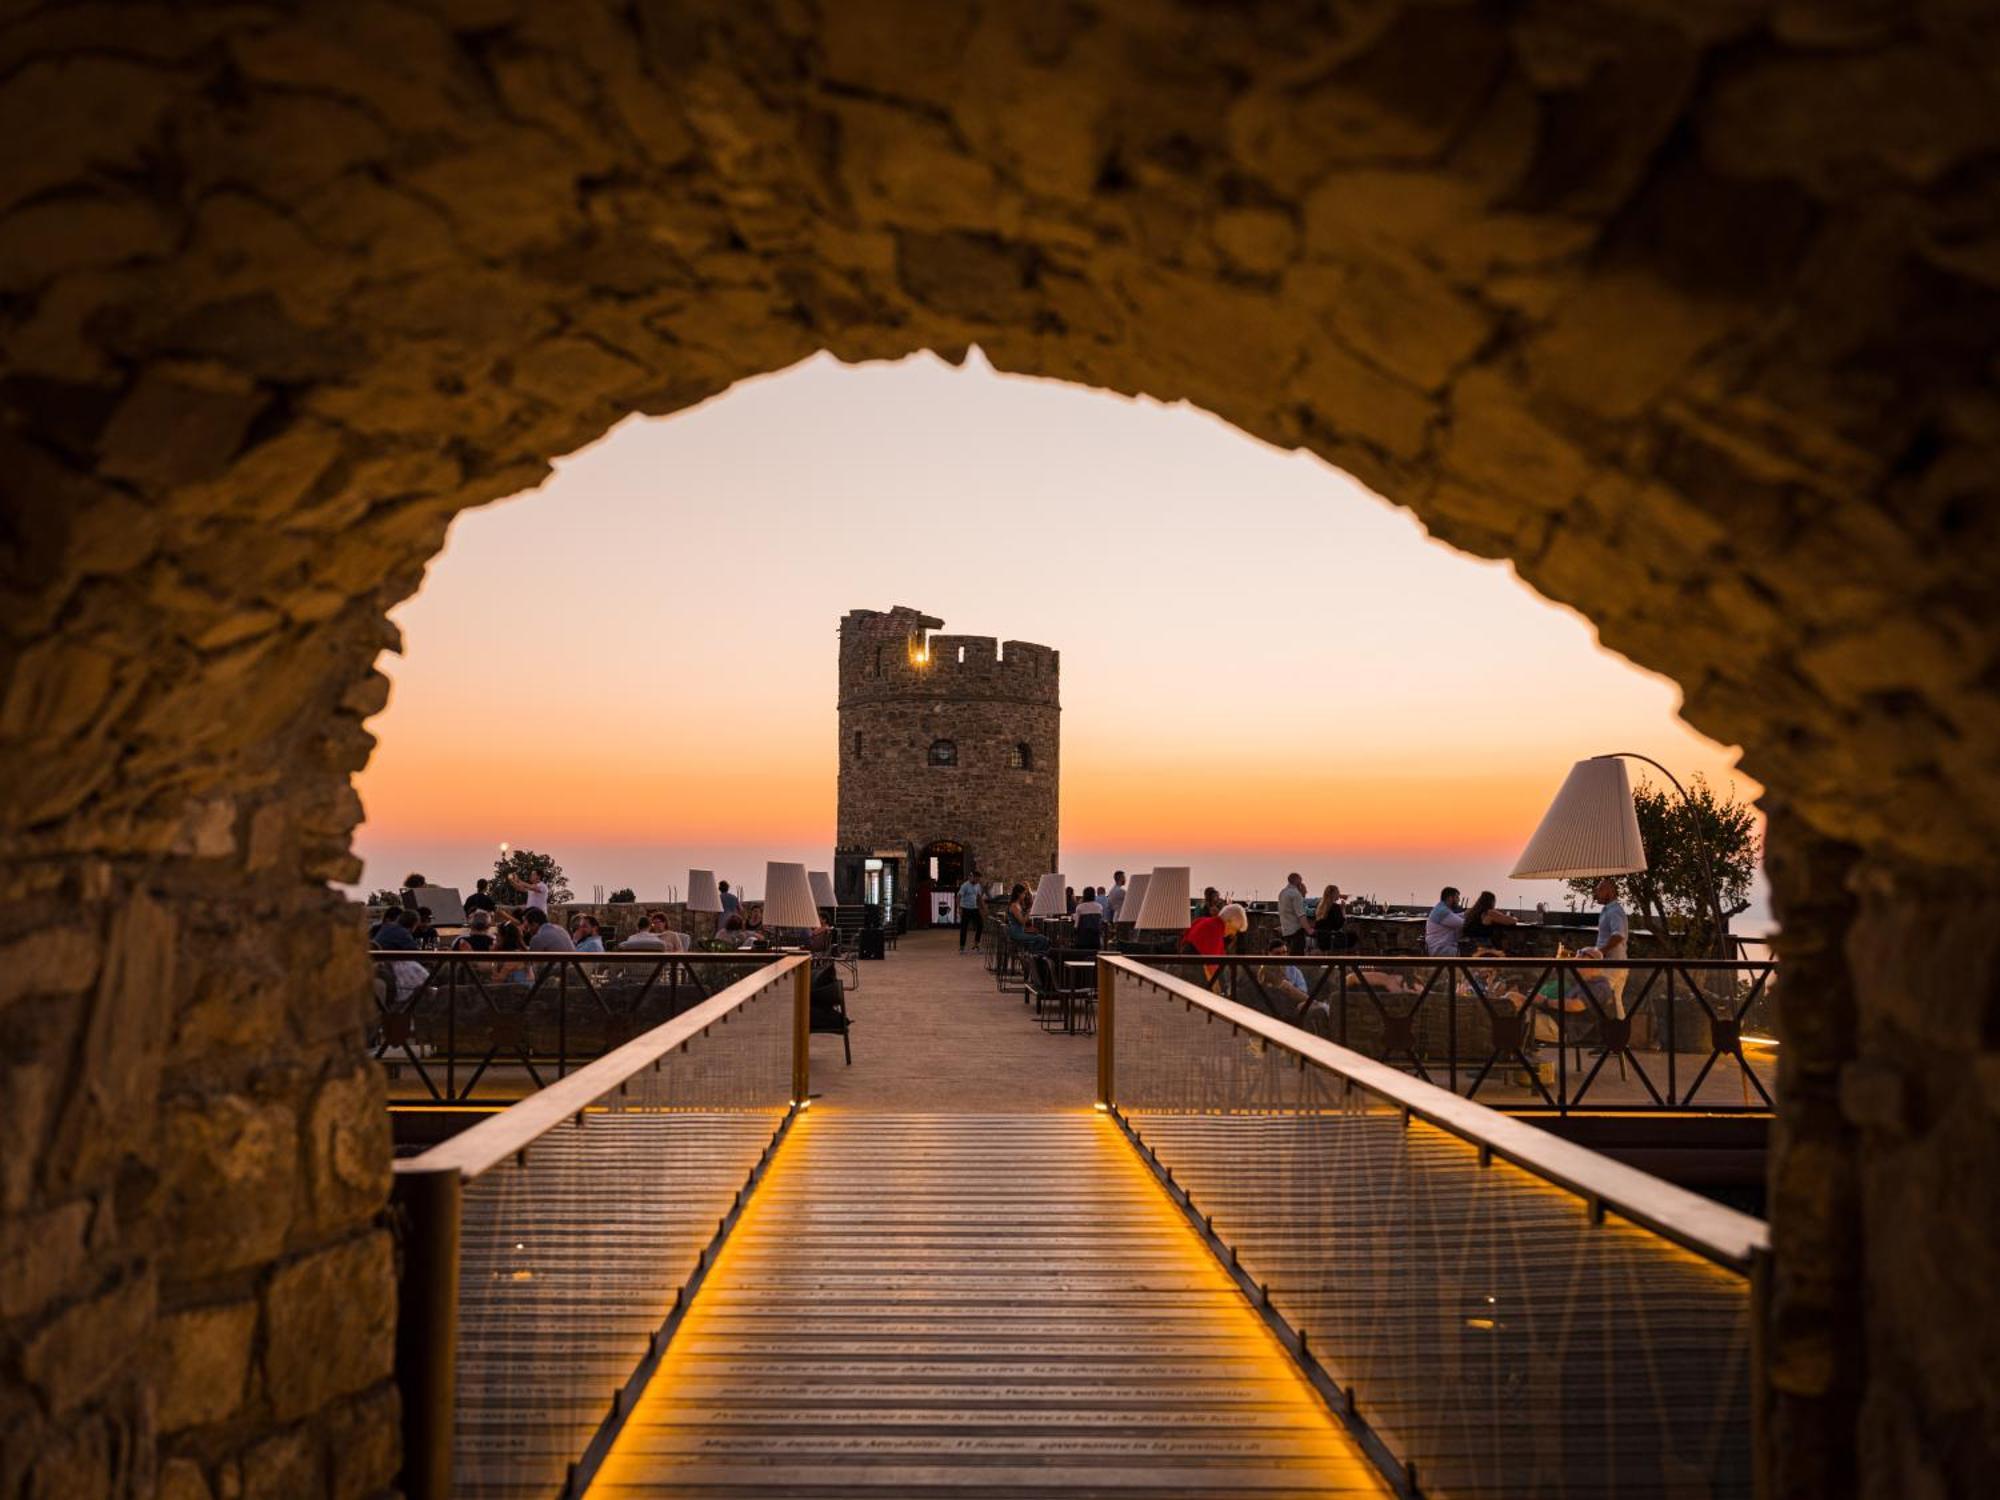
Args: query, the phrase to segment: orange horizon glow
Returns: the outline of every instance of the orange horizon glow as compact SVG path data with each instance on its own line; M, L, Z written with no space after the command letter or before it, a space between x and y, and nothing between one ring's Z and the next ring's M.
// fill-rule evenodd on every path
M1313 856L1346 886L1424 886L1432 868L1463 886L1499 880L1576 758L1634 748L1753 798L1761 789L1733 769L1734 756L1680 721L1675 687L1602 650L1585 620L1534 595L1505 565L1472 560L1429 541L1415 520L1312 457L1274 451L1201 412L993 373L976 355L960 370L928 357L858 368L820 357L666 420L633 420L564 462L538 492L459 516L420 593L396 611L407 653L383 660L395 686L375 757L357 782L368 817L357 842L372 885L449 858L455 874L501 840L558 853L574 886L684 882L686 864L732 862L739 879L761 880L761 854L828 865L835 828L837 626L846 609L907 604L944 618L948 631L1034 641L1062 652L1061 845L1076 864L1219 861L1247 887L1275 890L1289 861Z

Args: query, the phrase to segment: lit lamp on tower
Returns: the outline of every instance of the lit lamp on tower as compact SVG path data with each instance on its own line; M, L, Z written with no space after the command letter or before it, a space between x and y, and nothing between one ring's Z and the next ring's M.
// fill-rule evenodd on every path
M803 863L768 862L763 907L763 926L768 934L780 930L796 935L795 945L802 945L804 938L819 927L820 919L808 874Z

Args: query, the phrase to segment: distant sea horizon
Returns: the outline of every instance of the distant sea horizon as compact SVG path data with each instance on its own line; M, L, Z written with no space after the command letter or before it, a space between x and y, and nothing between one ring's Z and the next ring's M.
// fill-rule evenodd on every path
M1298 870L1315 896L1331 881L1348 897L1364 897L1390 906L1434 903L1443 885L1457 886L1468 900L1490 889L1504 908L1531 908L1542 901L1554 912L1589 906L1560 881L1525 881L1508 878L1513 850L1479 849L1423 851L1373 850L1114 849L1079 845L1062 850L1063 872L1074 887L1107 883L1116 869L1132 872L1167 865L1188 865L1195 890L1212 884L1229 896L1247 900L1274 900L1290 871ZM597 889L632 888L640 901L668 902L684 897L690 868L713 869L749 900L762 897L767 860L801 862L813 870L830 868L831 846L790 846L623 844L523 837L517 845L555 856L576 899L592 900ZM406 840L364 830L356 842L364 861L364 880L344 889L357 900L373 890L398 886L409 872L423 873L431 883L469 891L476 879L491 874L499 845L458 839ZM1749 891L1750 907L1731 924L1739 936L1767 936L1776 929L1761 869Z

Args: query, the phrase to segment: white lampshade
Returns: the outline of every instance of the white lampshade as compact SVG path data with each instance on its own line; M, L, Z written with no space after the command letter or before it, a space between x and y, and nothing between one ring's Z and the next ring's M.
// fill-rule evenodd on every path
M809 881L815 904L822 908L831 908L837 905L830 872L809 872Z
M723 909L718 890L715 872L711 870L691 869L689 875L689 885L686 909L691 912L720 913Z
M763 925L767 928L817 929L821 920L805 866L801 863L768 862L763 905Z
M1143 902L1134 921L1135 928L1182 931L1190 925L1191 867L1160 867L1152 871L1144 892Z
M1634 873L1648 868L1624 760L1607 756L1577 761L1512 870L1512 878L1576 878Z
M1120 921L1135 923L1142 908L1145 894L1151 879L1150 872L1133 873L1128 882L1125 896L1120 908Z
M1068 914L1065 896L1066 877L1058 872L1041 875L1029 916L1033 919L1062 917Z

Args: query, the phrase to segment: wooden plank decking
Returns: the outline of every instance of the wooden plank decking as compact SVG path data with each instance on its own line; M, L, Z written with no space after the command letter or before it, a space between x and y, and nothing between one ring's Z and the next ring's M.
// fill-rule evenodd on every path
M601 1500L648 1497L939 1494L956 1496L1081 1495L1315 1496L1386 1493L1384 1485L1110 1123L1089 1111L1011 1115L873 1114L813 1109L791 1131L590 1491Z

